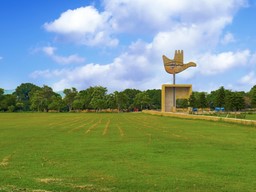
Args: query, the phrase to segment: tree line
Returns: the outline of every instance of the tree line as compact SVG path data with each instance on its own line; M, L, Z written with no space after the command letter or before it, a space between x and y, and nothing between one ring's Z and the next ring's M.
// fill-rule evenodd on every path
M98 86L90 87L84 90L78 91L73 87L69 89L64 89L64 94L63 98L59 93L54 92L52 88L46 85L40 87L31 83L23 83L18 86L12 94L4 94L4 89L0 89L0 111L4 112L25 111L35 111L42 112L55 111L60 112L88 110L100 111L104 109L123 111L130 111L148 109L161 109L161 90L157 89L142 91L135 89L126 89L120 92L116 91L112 93L108 94L108 91L106 87Z
M226 89L222 86L219 89L212 91L208 94L205 92L193 92L190 97L189 99L181 99L177 100L177 107L186 108L186 107L199 108L209 108L213 110L217 107L220 108L224 108L226 112L227 111L240 111L245 109L256 108L256 85L254 86L253 86L249 92L239 91L233 91Z
M159 110L161 107L161 89L155 89L143 91L136 89L126 89L120 92L116 91L112 93L108 93L107 87L98 86L90 87L84 90L78 91L75 87L63 90L64 96L54 92L52 88L46 85L40 87L31 83L23 83L18 86L12 94L4 94L4 89L0 88L0 111L4 112L27 111L35 111L42 112L55 111L60 112L88 110L100 111L104 109L123 111L130 111L148 109L152 109ZM236 92L226 89L222 86L217 90L212 91L211 93L201 92L193 92L189 99L177 99L177 107L182 108L192 107L193 108L209 108L213 109L216 107L222 107L229 111L238 111L247 108L256 108L256 85L251 88L250 92Z

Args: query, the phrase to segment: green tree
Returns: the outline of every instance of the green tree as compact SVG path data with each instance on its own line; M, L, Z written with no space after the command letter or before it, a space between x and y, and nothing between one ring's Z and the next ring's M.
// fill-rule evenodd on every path
M245 103L244 99L243 94L242 92L230 92L227 94L227 98L226 102L227 100L226 106L227 110L236 111L238 111L245 108Z
M151 104L151 108L154 109L160 109L161 107L161 90L159 89L154 89L150 90L147 90L146 92L150 98L152 103Z
M199 95L199 99L198 104L199 102L199 107L203 109L207 107L207 103L206 94L203 92L202 91Z
M118 91L114 92L116 105L118 109L118 111L123 110L128 108L129 102L129 98L125 92L116 92Z
M79 99L75 99L73 103L73 109L76 110L82 110L83 108L83 104L81 100Z
M51 110L55 110L59 112L61 111L61 110L64 106L65 105L62 99L61 95L57 94L55 94L51 97L51 101L48 107L50 111Z
M177 99L176 102L176 106L179 108L187 108L189 106L188 103L188 99Z
M217 93L216 91L211 91L210 94L207 94L206 99L207 99L207 103L208 103L210 108L213 109L215 108L216 94L217 96L216 92Z
M2 101L4 97L4 89L0 88L0 112L2 109Z
M151 104L151 100L147 93L145 92L142 92L138 93L135 97L134 102L134 106L135 106L141 110L146 109L148 109L149 108Z
M53 96L57 94L55 93L54 93L51 87L44 85L42 89L41 88L41 92L43 99L43 110L47 112L48 112L49 108L50 103L51 104Z
M64 102L68 107L69 111L71 111L73 106L73 103L78 93L76 89L77 88L72 87L71 89L64 89L64 95L65 93Z
M218 107L224 107L225 105L225 90L223 86L221 86L216 92L215 106Z
M85 90L80 91L77 98L75 99L79 99L81 102L83 106L82 105L82 109L91 109L92 107L90 105L92 97L93 97L94 87L90 87Z
M20 102L18 102L17 101L16 106L17 111L23 111L24 107L24 103Z
M249 93L251 100L251 106L252 108L256 108L256 85L252 87Z
M16 96L15 96L11 94L5 94L7 95L3 95L1 100L0 103L0 111L6 111L13 112L15 110L16 102Z
M115 95L116 94L113 93L106 95L106 104L107 108L112 109L112 110L117 108L116 100Z
M4 89L0 88L0 100L1 98L4 94Z
M198 102L195 96L195 92L192 92L192 93L189 98L189 106L193 108L199 107L198 106Z
M138 93L141 93L141 91L136 89L126 89L123 91L128 97L128 110L132 110L134 107L134 102L135 98Z
M43 98L40 90L38 90L34 92L31 97L30 102L31 102L30 109L33 110L37 110L38 112L42 110L43 108Z
M96 86L95 85L94 90L92 94L92 98L90 102L90 106L97 111L102 109L106 108L106 98L107 88L100 86Z
M43 87L38 90L37 90L32 94L31 99L31 108L32 110L43 111L48 112L50 104L51 104L52 100L52 96L56 95L58 94L54 93L51 87L44 85Z
M21 85L17 87L14 93L14 96L15 94L17 98L17 102L22 103L23 103L23 109L26 111L30 110L30 104L31 104L30 100L32 95L35 91L40 89L41 88L31 83L22 83Z

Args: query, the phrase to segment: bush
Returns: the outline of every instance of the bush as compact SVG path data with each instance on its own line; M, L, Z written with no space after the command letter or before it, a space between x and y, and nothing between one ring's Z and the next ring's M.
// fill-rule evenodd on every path
M14 112L15 110L15 106L11 105L12 106L8 106L8 112Z

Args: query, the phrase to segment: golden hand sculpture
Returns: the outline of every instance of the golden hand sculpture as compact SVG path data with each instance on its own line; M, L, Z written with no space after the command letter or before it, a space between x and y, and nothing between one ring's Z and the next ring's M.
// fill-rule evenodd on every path
M174 58L173 60L168 58L164 55L162 56L163 58L164 66L167 73L174 74L179 73L183 71L189 67L195 67L196 65L196 63L192 62L190 62L186 64L183 63L183 50L176 50L175 53Z

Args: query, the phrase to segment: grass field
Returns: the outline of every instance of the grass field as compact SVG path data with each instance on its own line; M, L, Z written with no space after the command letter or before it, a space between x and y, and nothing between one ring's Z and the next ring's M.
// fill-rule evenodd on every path
M0 192L13 191L37 192L62 191L66 192L75 191L162 191L196 191L239 192L256 191L256 127L218 122L179 119L167 117L155 116L139 113L102 114L66 113L0 113Z
M251 120L256 120L256 114L246 114L246 119Z

